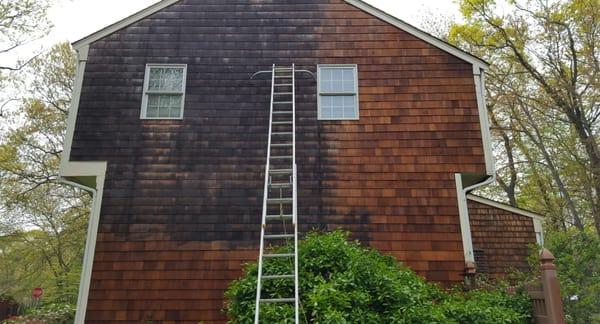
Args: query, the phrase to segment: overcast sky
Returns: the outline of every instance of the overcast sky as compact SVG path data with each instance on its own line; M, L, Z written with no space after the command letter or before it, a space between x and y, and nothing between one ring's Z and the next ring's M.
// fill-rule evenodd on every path
M61 41L73 42L86 36L157 2L156 0L59 0L58 4L51 9L50 18L53 22L54 28L49 36L40 41L30 45L16 53L6 56L0 56L0 62L4 63L15 60L15 56L28 57L32 52L41 50ZM458 6L451 0L368 0L366 1L391 14L418 27L423 17L430 14L438 16L445 15L453 16L458 14Z

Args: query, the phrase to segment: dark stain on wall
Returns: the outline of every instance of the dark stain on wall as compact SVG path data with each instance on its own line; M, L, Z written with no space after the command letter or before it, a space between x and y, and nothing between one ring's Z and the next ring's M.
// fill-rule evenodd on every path
M317 121L316 83L307 77L297 82L297 162L299 170L299 211L302 233L314 229L344 228L371 246L397 257L426 278L448 285L461 280L464 264L453 173L459 172L484 173L485 169L472 66L339 0L322 1L312 0L184 0L105 38L91 44L71 156L72 161L109 161L87 315L87 323L124 321L137 322L152 317L153 321L223 323L223 292L231 280L239 276L242 262L257 260L267 140L270 80L249 80L251 73L278 65L294 64L314 72L320 63L358 64L360 93L360 121ZM184 119L176 121L139 120L145 65L149 63L189 64Z

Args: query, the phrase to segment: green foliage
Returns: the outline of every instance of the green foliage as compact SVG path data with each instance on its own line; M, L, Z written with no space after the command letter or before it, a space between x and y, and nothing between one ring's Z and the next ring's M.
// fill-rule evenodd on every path
M12 49L26 42L45 35L51 26L47 17L47 11L50 5L50 0L3 0L0 4L0 52L4 52Z
M2 122L9 127L5 133L0 133L0 262L0 293L8 293L20 301L28 300L32 288L41 287L45 289L45 302L75 303L80 276L90 197L86 194L60 184L57 177L75 68L75 55L69 44L57 44L51 51L33 60L24 71L27 75L26 91L19 107L3 117Z
M505 4L491 0L459 0L464 21L451 26L448 39L453 43L480 56L492 64L487 74L487 94L488 108L492 122L492 134L495 140L494 152L498 162L498 177L501 190L488 190L488 194L499 196L502 190L508 196L511 204L534 210L548 216L547 226L555 230L563 230L575 225L582 232L587 226L595 226L596 233L600 234L600 146L597 140L600 128L597 105L600 92L598 56L597 50L600 31L600 3L596 0L564 0L536 1L512 0Z
M300 245L299 249L302 321L308 323L528 323L530 299L519 295L512 296L500 290L449 293L430 283L426 282L412 271L398 263L394 258L363 247L357 242L348 240L348 233L339 231L326 234L310 233ZM229 323L252 323L254 315L256 290L257 264L246 265L243 277L231 283L226 295L228 299L227 312L231 319ZM268 304L261 306L261 319L266 323L290 323L293 318L293 305ZM289 281L282 280L266 280L263 291L265 298L291 297L294 293ZM289 260L269 260L264 266L265 274L278 274L291 273L292 265ZM282 253L290 250L283 246L276 251ZM286 321L281 318L291 319Z
M592 233L570 231L553 233L546 238L546 247L554 254L560 282L564 308L568 321L574 323L600 323L600 238ZM577 296L577 300L570 300L572 296Z
M4 321L3 324L16 324L39 323L66 324L72 324L75 316L76 308L73 304L57 303L51 304L45 305L39 308L33 308L28 310L26 315Z

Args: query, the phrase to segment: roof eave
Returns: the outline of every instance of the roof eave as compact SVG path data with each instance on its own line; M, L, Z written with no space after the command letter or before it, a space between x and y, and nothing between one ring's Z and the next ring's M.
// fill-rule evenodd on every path
M489 68L490 64L482 59L442 40L417 28L361 0L345 0L345 2L350 4L386 22L397 27L402 30L438 48L471 64L484 70Z
M509 205L492 200L471 194L468 194L467 197L468 199L482 204L500 209L514 213L523 216L535 219L542 221L545 219L542 215L526 210Z
M151 15L159 11L180 1L181 0L162 0L130 16L108 26L98 31L72 43L73 48L77 50L92 43L118 31Z
M479 58L429 34L389 14L361 0L344 0L348 3L376 17L381 19L418 38L448 53L464 60L470 63L474 66L485 70L489 67L489 63ZM159 11L180 1L181 0L162 0L145 9L100 30L77 41L72 44L75 49L78 50L92 43L124 28L145 18Z

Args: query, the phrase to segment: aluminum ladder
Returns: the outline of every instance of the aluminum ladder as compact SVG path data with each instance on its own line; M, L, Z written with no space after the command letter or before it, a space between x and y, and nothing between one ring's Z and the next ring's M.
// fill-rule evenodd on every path
M255 316L255 324L259 324L260 318L260 306L269 303L293 303L295 310L295 323L299 324L298 236L296 144L295 75L297 71L294 64L290 67L279 67L274 64L271 71L272 84L271 93L268 147L265 174L259 260ZM262 295L263 282L270 280L284 280L294 287L294 295L286 298L273 298ZM293 273L263 274L264 260L273 258L284 258L293 261ZM292 252L278 254L271 252L273 246L287 244L292 246Z

